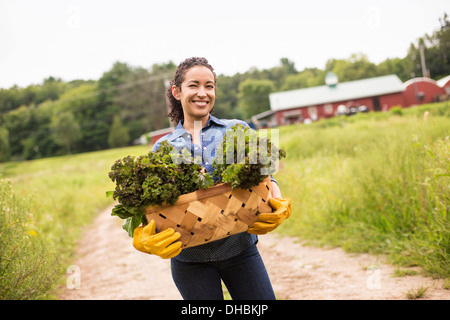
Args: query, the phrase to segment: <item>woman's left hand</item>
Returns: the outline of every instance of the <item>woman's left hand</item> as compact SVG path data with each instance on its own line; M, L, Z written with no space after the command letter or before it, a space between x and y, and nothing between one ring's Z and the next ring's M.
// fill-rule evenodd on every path
M291 211L291 200L287 198L279 197L281 198L273 198L269 199L269 204L275 211L271 213L261 213L259 216L260 221L257 221L246 231L253 234L262 235L274 230L276 228L286 219L290 217Z

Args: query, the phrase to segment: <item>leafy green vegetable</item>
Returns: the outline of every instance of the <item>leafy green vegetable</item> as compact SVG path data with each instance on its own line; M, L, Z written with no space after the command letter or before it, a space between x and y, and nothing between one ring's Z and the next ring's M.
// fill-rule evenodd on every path
M214 159L212 166L214 170L213 174L220 179L221 182L231 182L233 189L238 188L247 189L258 184L263 181L266 177L275 173L277 169L277 165L279 160L286 157L286 153L283 149L279 149L269 138L259 136L257 132L248 127L246 127L241 124L236 124L225 135Z
M126 220L123 226L131 238L135 228L145 221L144 208L150 205L174 204L181 195L210 187L214 184L212 176L202 167L200 159L194 159L188 150L184 148L179 154L168 141L164 141L157 150L136 158L131 156L117 160L112 166L108 177L117 184L115 190L106 192L107 196L111 196L120 203L113 208L112 214ZM232 188L250 188L257 185L269 175L275 173L278 160L286 156L285 151L276 147L267 137L261 137L253 130L238 123L227 132L217 150L216 156L213 160L214 175L217 179L216 183L231 182Z
M207 188L213 185L213 180L211 175L204 171L203 167L185 152L178 154L175 148L165 140L157 150L136 158L131 156L117 160L112 166L108 177L117 184L115 190L107 192L107 196L111 196L120 203L113 208L112 214L126 220L123 227L131 237L135 229L144 219L144 208L149 205L174 204L181 194L186 194L201 189Z

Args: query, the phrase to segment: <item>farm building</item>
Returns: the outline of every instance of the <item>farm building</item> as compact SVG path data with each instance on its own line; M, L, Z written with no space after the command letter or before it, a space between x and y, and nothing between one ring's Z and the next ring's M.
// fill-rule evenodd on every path
M444 89L446 95L449 96L450 96L450 75L441 79L436 82L438 86Z
M359 80L338 83L337 76L330 72L326 77L326 85L274 93L269 95L271 109L262 113L254 115L251 119L256 128L272 127L289 124L315 121L321 118L327 118L342 114L352 114L357 112L378 111L386 111L395 106L407 107L447 99L450 95L450 75L437 81L427 78L414 78L403 83L396 75L389 75ZM173 127L152 132L142 137L135 143L143 143L150 138L153 143L161 137L173 131Z
M440 86L437 82L429 78L414 78L404 83L405 88L404 92L405 106L409 106L439 101L445 99L446 93L444 88Z
M150 132L143 135L139 138L133 141L133 144L138 145L153 144L160 138L172 132L174 129L173 127L169 127L167 128L166 128Z
M419 104L442 100L447 96L443 87L439 86L435 81L427 78L415 78L404 83L395 75L390 75L346 82L338 83L337 78L334 74L328 73L326 79L326 85L295 90L273 93L269 95L271 110L253 117L252 121L260 125L260 127L315 121L321 118L326 118L341 114L351 114L362 111L386 111L395 106L407 107Z
M149 133L149 137L151 138L151 143L154 144L160 138L172 132L175 128L173 127L170 127L166 128L155 131Z

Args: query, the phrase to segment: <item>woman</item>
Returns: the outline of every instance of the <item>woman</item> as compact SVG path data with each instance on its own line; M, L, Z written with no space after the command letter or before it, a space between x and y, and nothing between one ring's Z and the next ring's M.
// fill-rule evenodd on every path
M143 252L157 255L163 258L171 258L171 266L172 276L177 287L184 299L223 299L221 279L224 283L233 299L276 299L266 270L257 248L257 234L264 234L274 229L286 218L290 215L290 200L282 197L276 181L272 178L273 198L268 201L275 210L272 214L260 214L260 221L251 226L248 231L202 245L181 250L180 234L172 229L156 232L155 224L153 220L143 227L136 228L133 240L133 244L136 249ZM215 101L216 87L216 74L205 58L188 58L178 66L167 94L170 108L169 117L177 125L174 131L158 140L152 150L157 149L162 141L167 140L178 150L188 148L193 155L201 155L203 165L208 172L212 173L211 161L227 129L238 123L247 125L244 121L218 119L212 115Z

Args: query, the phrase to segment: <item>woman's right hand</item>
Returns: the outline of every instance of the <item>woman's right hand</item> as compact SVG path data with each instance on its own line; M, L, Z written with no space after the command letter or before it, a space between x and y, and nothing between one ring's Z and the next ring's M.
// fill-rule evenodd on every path
M138 227L134 230L133 241L133 245L137 250L145 253L157 255L164 259L168 259L174 257L180 253L182 244L181 241L176 241L181 237L180 233L174 231L174 229L170 228L156 234L156 225L153 219L146 226L142 227L143 226Z

